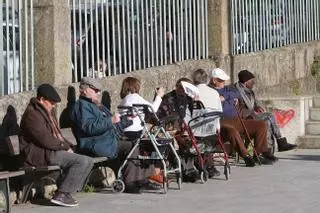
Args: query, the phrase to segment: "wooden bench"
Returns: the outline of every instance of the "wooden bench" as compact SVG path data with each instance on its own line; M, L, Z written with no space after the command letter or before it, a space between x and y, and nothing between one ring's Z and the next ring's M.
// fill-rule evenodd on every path
M16 174L24 175L21 181L22 192L18 197L18 203L27 203L31 190L35 183L39 181L48 180L55 184L56 177L61 174L61 170L60 166L56 165L49 165L47 166L36 166L38 167L31 166L27 167L23 167L18 171L16 171ZM17 135L13 135L6 138L6 142L8 143L9 151L10 155L19 155L20 153L19 139ZM74 145L77 145L76 139L73 134L71 128L67 128L65 129L61 129L62 135L70 142ZM108 161L108 157L93 157L95 167L102 165L105 165Z

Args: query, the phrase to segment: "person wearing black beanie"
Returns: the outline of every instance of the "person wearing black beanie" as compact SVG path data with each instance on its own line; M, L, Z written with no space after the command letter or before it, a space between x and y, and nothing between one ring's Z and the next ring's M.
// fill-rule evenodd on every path
M253 90L254 82L255 75L247 70L241 70L238 74L238 81L235 85L241 95L241 99L239 101L239 106L241 117L245 119L252 118L258 120L265 120L268 125L268 136L269 152L269 156L265 156L275 161L278 159L273 156L274 148L274 139L276 139L278 146L278 150L279 152L291 150L297 147L295 146L297 145L288 143L286 138L282 136L278 125L273 114L267 111L261 106L259 104L256 98Z

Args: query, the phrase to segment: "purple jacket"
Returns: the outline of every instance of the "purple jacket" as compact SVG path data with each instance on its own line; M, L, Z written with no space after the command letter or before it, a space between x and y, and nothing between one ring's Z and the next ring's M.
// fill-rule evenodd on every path
M241 99L241 97L239 91L232 85L228 86L227 86L221 89L216 89L219 94L219 95L224 97L225 101L222 102L223 111L224 117L228 118L233 117L237 117L237 113L234 104L234 99Z

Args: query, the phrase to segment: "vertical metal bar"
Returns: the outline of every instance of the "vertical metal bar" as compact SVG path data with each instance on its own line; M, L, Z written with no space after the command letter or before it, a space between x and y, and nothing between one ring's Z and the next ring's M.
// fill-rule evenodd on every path
M196 0L193 0L193 46L194 52L193 59L197 59L197 32L196 33L197 29L197 24L196 19L197 21L196 5Z
M208 50L209 43L208 40L208 1L206 0L204 0L205 12L205 30L206 28L205 34L205 38L206 42L205 47L205 58L208 58L209 51ZM191 11L191 8L190 9Z
M30 14L31 36L30 34L31 38L30 44L31 46L31 58L30 56L31 64L31 82L31 89L34 89L35 87L35 76L34 71L35 73L34 62L34 15L33 10L34 12L33 4L33 0L31 0L30 5Z
M169 63L171 64L173 59L172 55L173 53L172 49L172 45L174 41L175 39L176 41L176 35L173 31L172 26L175 27L175 24L172 18L173 11L172 4L171 0L168 0L168 8L167 6L168 14L168 23L169 27L168 25L169 32L172 37L173 40L172 41L170 37L169 44Z
M3 38L3 8L3 1L0 1L0 17L2 17L0 20L0 52L3 52L3 45L4 47ZM2 97L4 94L4 62L5 64L3 57L0 57L0 83L1 81L0 88L1 92L0 90Z
M158 39L159 43L159 59L158 57L157 61L160 61L160 66L163 65L164 59L164 49L163 47L166 39L164 39L165 37L165 31L163 25L163 13L162 6L165 5L164 0L161 0L161 3L159 0L158 3L156 6L158 12L159 10L159 15L157 15L155 19L157 20L159 17L159 38L161 39Z
M288 5L286 8L287 13L287 17L286 18L287 22L286 22L287 24L285 30L286 28L287 36L287 44L292 44L292 26L293 28L292 21L292 2L293 1L289 0Z
M230 36L231 34L230 38L231 40L230 39L231 54L234 55L235 55L235 46L236 48L235 39L235 34L236 36L235 27L235 9L234 0L230 0L230 11L231 9L230 18L231 27L230 30L231 28Z
M18 4L19 4L18 8L19 14L18 13L19 19L18 17L19 27L19 46L20 44L19 51L19 57L20 79L20 87L21 91L24 91L23 86L23 73L24 69L23 62L23 47L24 47L23 43L22 18L22 9L23 5L22 0L19 0ZM2 93L3 91L3 84L4 82L2 78L2 80ZM1 33L3 33L3 29L1 29ZM3 25L1 25L1 28L3 28ZM1 11L3 8L4 7L1 7ZM4 39L1 39L1 43L3 40ZM2 72L2 77L4 76ZM2 45L1 45L2 47L4 46ZM3 72L3 67L2 70Z
M252 9L254 12L254 8L252 4L252 1L248 2L250 1L246 0L246 23L247 29L246 27L248 34L249 32L249 40L246 44L246 52L250 52L250 49L253 49L253 51L256 51L256 40L254 32L254 28L256 27L255 18L256 17L252 16Z
M117 19L116 23L117 31L117 38L118 36L117 43L117 48L119 52L118 53L118 59L117 63L119 68L117 73L115 74L120 74L124 73L122 71L123 62L122 53L122 49L123 51L121 44L122 33L121 28L120 11L120 0L117 0L117 4L116 8L117 14L116 20Z
M128 51L126 51L127 56L128 60L128 70L126 71L131 72L133 70L132 67L132 56L133 58L132 50L131 37L135 36L133 35L131 31L131 24L130 20L134 18L134 14L132 13L131 12L131 6L133 3L133 1L131 0L126 0L126 13L127 21L126 19L127 27L126 26L127 33Z
M138 69L141 69L141 39L142 39L140 35L140 13L141 15L140 11L139 2L141 1L137 1L136 8L137 17L136 24L137 41L137 51L135 52L138 52Z
M180 8L181 1L179 0L176 1L177 18L177 22L178 28L177 26L178 32L178 38L177 42L178 41L177 45L178 57L178 61L181 61L182 60L181 55L182 50L181 49L182 47L181 42L182 38L181 33L181 6Z
M201 0L200 6L201 10L201 20L202 20L201 24L202 40L201 38L202 43L201 47L202 51L201 58L204 59L206 54L206 50L205 46L206 48L205 35L205 27L206 29L205 22L204 5L204 0ZM186 29L188 28L186 27L185 27ZM185 52L188 53L188 51Z
M172 1L172 8L173 24L173 33L175 37L175 39L173 41L173 62L176 62L177 60L177 53L178 55L177 47L177 43L180 37L179 38L178 31L180 31L176 28L180 25L177 26L177 21L176 16L177 18L176 12L177 14L176 7L176 3L178 0L177 1L173 0Z
M142 67L143 69L146 68L146 43L144 38L146 37L146 32L148 32L148 25L146 24L145 17L144 13L147 7L147 5L143 4L146 2L143 0L141 0L141 10L139 14L141 14L141 26L142 32L141 36L142 46Z
M121 12L122 34L122 46L123 54L122 52L123 64L123 73L127 73L127 67L128 69L127 62L127 44L126 46L127 37L126 35L128 31L126 24L125 16L128 16L128 12L127 14L125 14L127 10L125 9L129 6L126 4L125 5L125 0L121 0Z
M114 70L115 64L114 64L115 62L112 56L112 59L111 56L111 49L110 51L111 45L111 40L113 36L111 35L113 28L111 24L112 18L111 19L109 18L112 14L112 12L110 13L110 9L111 7L111 12L114 9L112 4L111 2L111 6L109 1L107 1L106 6L105 24L106 30L105 29L106 35L106 45L107 57L106 55L107 61L107 75L110 76L112 75L112 72L110 71Z
M152 11L150 14L150 5L149 7L150 2L149 0L145 0L145 9L146 13L145 18L146 38L146 42L147 46L146 48L147 52L147 59L146 66L149 67L151 66L151 60L153 60L152 56L151 58L150 45L151 47L150 41L150 37L153 35L150 35L150 24L152 21L152 15L151 17Z
M189 38L189 30L188 25L189 27L188 22L188 12L189 10L188 5L188 1L186 0L184 2L184 8L185 8L184 10L183 17L185 25L185 30L184 28L185 32L184 31L185 35L185 59L188 60L189 58L189 42L188 44ZM203 21L205 21L201 18L203 17L200 17Z
M315 29L316 33L316 40L320 40L320 4L318 0L315 0L316 4L315 9L316 7L316 17L315 21L316 25Z
M71 10L72 22L73 22L72 35L73 41L72 39L73 54L72 52L73 58L73 71L74 81L77 82L78 82L78 78L77 73L78 68L77 65L78 65L77 60L77 54L76 47L77 49L76 42L77 42L76 37L76 24L75 7L75 0L72 0Z
M17 69L16 65L15 61L16 63L16 31L15 14L15 1L13 0L11 0L11 4L12 10L11 9L12 21L12 26L11 30L12 36L13 56L13 64L12 62L13 67L13 71L12 75L13 79L12 86L12 91L13 93L18 92L20 91L16 89L17 74L16 69ZM8 10L7 12L9 12ZM11 76L10 77L11 79ZM11 87L10 88L11 90Z
M163 17L162 15L163 21L163 28L164 38L163 43L164 41L163 47L164 53L163 58L164 56L164 65L167 65L168 63L168 48L167 50L168 43L172 40L168 40L170 39L168 33L168 32L172 33L169 31L168 30L168 24L167 19L168 11L168 2L167 0L163 0Z
M140 38L137 37L137 32L135 30L135 9L134 5L138 5L139 4L135 1L137 0L133 0L131 1L136 3L134 4L133 2L131 5L131 9L130 7L132 17L131 22L131 31L132 35L131 39L132 43L132 70L135 70L136 68L136 41L140 39ZM128 0L130 1L132 0Z
M87 0L85 0L84 5L84 10L85 18L84 16L85 22L85 45L85 63L82 61L84 60L83 51L83 45L80 39L80 52L81 70L81 79L84 75L85 72L87 77L88 73L89 75L89 43L88 39L89 35L88 30L89 30L88 21L88 4ZM81 3L79 3L79 12L80 10L79 17L79 29L80 34L79 36L81 40L81 38L83 33L82 30L82 15L82 10ZM90 35L91 37L91 41L89 42L92 43L92 36ZM92 28L90 24L90 28L92 32ZM87 67L83 67L84 63L86 66ZM91 15L90 18L91 20ZM92 46L91 44L90 45Z
M5 53L6 61L6 68L5 73L4 75L6 79L5 80L5 94L10 94L10 83L11 69L11 65L9 60L10 58L10 53L11 49L10 42L10 30L9 25L10 27L9 18L9 4L8 2L4 2L6 3L6 18L5 16L6 22L6 55ZM26 4L27 6L27 3Z
M105 77L106 75L107 64L106 63L106 56L105 52L106 46L106 38L105 31L106 33L105 26L105 7L106 3L105 0L101 1L103 2L100 2L99 8L101 11L100 18L101 26L101 30L100 28L102 38L101 39L102 42L101 43L102 46L100 47L102 50L101 63L102 63L101 67L102 71L102 76Z
M99 56L100 50L100 44L99 46L100 38L99 33L101 29L99 29L103 26L100 26L101 24L98 19L98 13L99 13L98 9L97 0L95 0L94 3L94 10L92 9L93 12L95 9L95 11L92 15L92 16L94 15L95 16L91 18L93 19L94 17L95 26L95 32L92 32L95 34L96 40L94 45L96 45L95 51L96 55L95 59L96 67L97 68L93 69L93 78L99 77L100 71L100 54ZM95 75L97 71L97 76L95 76Z
M158 13L157 8L157 0L153 0L154 6L153 4L154 10L154 22L155 28L154 26L155 32L155 38L154 36L155 42L155 61L156 66L159 66L159 40L158 35L159 37L158 32L158 22L157 17Z
M150 17L150 34L151 42L150 40L151 44L151 66L153 67L155 64L155 48L154 46L156 37L154 33L154 29L155 25L154 27L155 24L153 20L153 12L154 14L153 5L153 0L152 0L148 3L150 3L149 7Z
M198 48L197 59L200 59L201 53L201 23L199 18L196 20L198 20L197 23L197 42ZM197 2L197 16L200 17L200 9L199 0Z
M25 90L28 91L29 85L29 64L28 57L29 59L28 52L29 46L27 41L29 40L28 31L29 28L28 23L28 11L27 2L25 2L24 7L24 19L25 29L24 27L25 33L25 66ZM8 49L8 46L7 47Z
M117 56L116 41L116 35L115 30L116 32L115 17L115 12L116 6L114 1L111 1L111 25L112 37L111 35L112 42L110 46L110 47L112 51L112 59L113 71L112 75L116 75L118 62L116 56Z

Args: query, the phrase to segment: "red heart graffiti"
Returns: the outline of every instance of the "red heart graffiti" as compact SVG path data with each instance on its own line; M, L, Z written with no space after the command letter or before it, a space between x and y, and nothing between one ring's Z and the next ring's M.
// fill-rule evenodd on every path
M283 128L288 122L292 120L292 117L293 119L295 115L295 111L292 109L290 109L286 111L284 110L274 109L273 111L276 121L280 128Z

